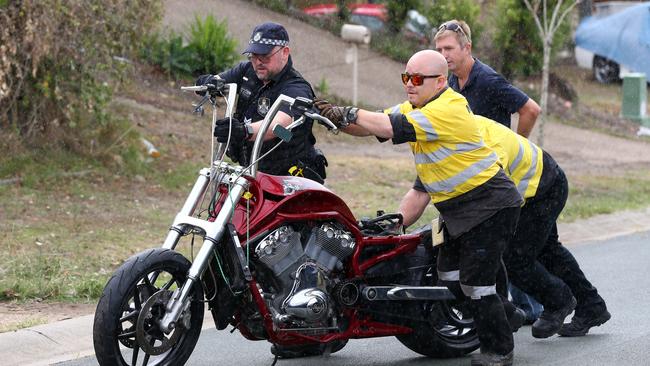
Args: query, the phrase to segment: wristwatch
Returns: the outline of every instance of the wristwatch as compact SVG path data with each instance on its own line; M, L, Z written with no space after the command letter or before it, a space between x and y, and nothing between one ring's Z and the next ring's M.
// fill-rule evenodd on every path
M346 124L355 124L357 119L358 115L359 108L355 107L350 107L345 109L347 109L346 115L345 113L344 119Z
M244 125L246 133L246 139L250 138L252 135L253 137L254 131L251 123L244 123Z

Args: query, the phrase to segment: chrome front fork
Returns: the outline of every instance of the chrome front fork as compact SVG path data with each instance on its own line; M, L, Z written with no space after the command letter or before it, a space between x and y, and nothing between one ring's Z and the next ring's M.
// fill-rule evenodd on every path
M180 289L175 291L166 308L166 312L160 324L160 328L167 333L171 332L175 327L181 312L186 308L193 285L199 280L209 261L215 246L221 239L234 212L235 207L244 193L248 188L249 182L242 176L242 167L234 168L223 162L216 170L223 173L219 182L231 184L231 188L216 218L213 222L193 217L195 211L207 191L213 173L207 168L201 170L199 177L193 187L182 209L176 216L162 248L174 249L178 243L181 236L190 230L197 229L205 233L203 244L191 266L186 280Z

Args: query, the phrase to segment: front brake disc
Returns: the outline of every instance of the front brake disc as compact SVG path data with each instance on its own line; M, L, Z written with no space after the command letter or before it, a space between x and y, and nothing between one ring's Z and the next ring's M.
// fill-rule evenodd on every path
M165 309L168 302L172 295L172 292L168 290L160 290L154 294L146 301L141 310L137 320L136 329L136 338L138 343L145 353L151 355L159 355L164 353L171 349L185 330L183 322L177 323L182 326L177 327L169 334L165 334L160 328L159 324L165 314Z

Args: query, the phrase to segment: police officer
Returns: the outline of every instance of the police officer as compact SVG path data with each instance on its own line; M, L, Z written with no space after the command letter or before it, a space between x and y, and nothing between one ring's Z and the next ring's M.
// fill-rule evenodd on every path
M408 142L414 155L417 174L426 191L409 190L403 199L399 210L407 226L415 222L430 202L434 204L446 222L448 232L454 240L441 246L438 258L438 278L460 299L465 300L473 315L481 346L481 353L473 356L471 365L511 365L513 361L513 339L502 301L496 290L496 276L500 266L502 253L514 232L522 200L514 184L499 166L497 154L484 144L477 124L465 98L447 86L447 62L441 54L431 49L415 53L408 62L401 78L409 99L386 113L371 112L353 107L337 107L325 102L316 104L324 116L354 135L362 135L366 132L383 139L392 139L394 144Z
M230 128L231 122L227 117L216 122L214 134L219 142L226 142L231 134L231 143L227 154L233 160L244 166L248 165L254 141L262 121L277 98L282 94L295 98L302 97L313 99L314 93L310 85L293 67L290 52L288 32L281 24L268 22L259 25L253 30L248 46L242 53L248 55L248 61L240 63L233 68L216 75L203 75L199 77L196 84L214 83L214 78L222 79L227 83L237 83L239 92L237 108ZM289 142L282 142L277 148L269 151L281 141L269 131L264 138L261 154L270 153L257 164L260 172L276 175L294 175L303 176L322 183L326 177L327 162L324 156L314 145L316 140L312 133L313 120L308 120L302 125L292 130L293 136ZM286 126L290 124L295 115L286 104L279 111L271 123Z

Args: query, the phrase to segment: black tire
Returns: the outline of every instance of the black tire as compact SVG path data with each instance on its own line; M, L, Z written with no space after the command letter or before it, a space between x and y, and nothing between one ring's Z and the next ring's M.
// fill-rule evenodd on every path
M157 293L172 291L184 282L191 264L184 256L172 250L158 248L144 251L132 257L116 270L108 282L99 301L94 318L93 337L96 356L100 366L133 366L141 364L165 366L182 365L187 361L198 340L202 326L204 312L203 293L200 283L194 286L191 303L189 307L190 327L186 329L180 325L169 335L173 342L169 342L170 348L160 355L148 355L137 340L136 333L138 316L143 308L147 308L146 301ZM155 326L155 321L146 323L146 335L152 339L152 347L157 337L165 337ZM162 317L164 307L149 308L151 314L158 319ZM157 274L154 283L149 282L148 276L153 273ZM177 338L173 337L174 332L181 332Z
M414 331L408 334L397 336L397 339L408 348L415 352L428 357L437 358L451 358L460 357L470 353L479 348L479 344L478 335L474 326L473 319L463 315L463 311L456 307L453 302L440 302L431 306L427 313L429 321L416 323L412 324Z
M610 83L615 82L619 80L619 65L615 62L606 58L595 55L593 62L593 75L596 80L601 83Z

